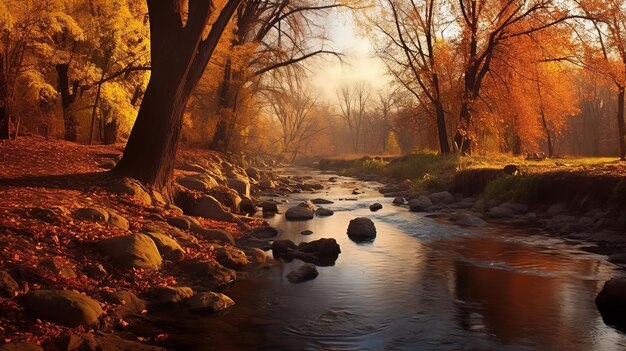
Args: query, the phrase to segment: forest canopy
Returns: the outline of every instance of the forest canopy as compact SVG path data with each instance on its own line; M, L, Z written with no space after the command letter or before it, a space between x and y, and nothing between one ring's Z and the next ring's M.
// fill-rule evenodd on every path
M181 23L188 28L196 3L211 4L201 35L206 38L223 9L230 5L237 9L226 20L211 55L184 104L179 138L185 143L221 151L253 151L274 155L289 161L339 154L406 154L418 151L453 152L503 152L516 154L542 152L548 155L626 155L624 116L624 92L626 84L625 3L609 1L555 1L341 0L313 0L279 1L250 0L244 1L180 1L190 9L181 12ZM123 0L53 0L31 1L0 0L0 138L15 138L22 134L35 134L85 143L119 143L128 139L142 104L155 63L151 40L156 33L149 7L151 2ZM329 84L333 91L326 91L312 80L321 65L351 65L351 53L335 50L336 34L329 29L337 18L344 18L371 42L371 55L384 64L387 76L384 85L375 85L363 78Z

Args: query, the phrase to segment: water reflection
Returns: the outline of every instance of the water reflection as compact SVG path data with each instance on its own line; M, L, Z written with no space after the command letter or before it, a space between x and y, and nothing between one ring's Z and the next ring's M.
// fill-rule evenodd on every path
M471 229L461 228L396 207L370 189L356 201L341 201L356 187L366 189L367 185L353 183L343 186L337 183L320 194L302 194L289 200L293 205L306 198L327 197L336 203L324 206L336 211L334 216L303 222L287 222L281 214L269 221L281 231L280 238L300 242L333 236L341 246L341 254L333 267L319 267L319 276L315 280L295 285L287 281L285 274L303 264L299 260L288 262L277 261L271 269L250 274L249 278L239 282L228 293L238 304L221 316L184 318L166 313L159 323L172 334L174 346L187 350L475 350L626 350L626 337L603 323L592 301L604 281L616 273L603 257L582 252L575 247L558 240L503 228ZM373 244L357 244L347 239L346 230L350 219L366 215L376 223L378 234ZM369 212L368 205L373 202L383 202L383 209L375 213ZM306 229L314 231L310 237L298 234Z

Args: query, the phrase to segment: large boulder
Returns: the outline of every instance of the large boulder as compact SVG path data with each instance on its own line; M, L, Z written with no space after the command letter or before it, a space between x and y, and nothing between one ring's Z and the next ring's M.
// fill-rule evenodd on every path
M299 283L310 280L315 279L319 274L315 266L310 264L306 264L287 274L287 279L292 283Z
M184 205L183 209L187 215L196 216L219 221L234 222L234 216L222 207L221 203L218 200L211 196L203 196L198 199L194 199Z
M124 217L118 213L114 211L110 210L108 210L109 217L108 222L111 225L118 228L123 230L128 231L130 227L129 221Z
M20 289L18 283L13 279L9 273L3 270L0 270L0 297L13 297Z
M157 246L158 250L162 257L168 260L174 261L178 261L184 257L185 251L176 240L163 233L153 232L145 232L145 234L151 238Z
M112 314L119 319L123 319L131 315L139 315L146 310L147 306L146 302L138 297L133 293L127 290L121 290L117 291L103 291L102 294L104 301L117 305Z
M61 259L56 257L49 257L41 260L38 265L39 268L52 274L66 279L73 279L77 278L77 274L74 270L68 263Z
M274 240L271 247L274 258L287 258L287 259L291 258L291 253L299 248L297 246L293 241L289 240Z
M450 192L444 191L442 192L438 192L430 194L428 197L434 205L449 204L453 203L455 201L454 197Z
M92 325L96 324L103 311L99 303L87 296L70 291L60 290L37 290L28 292L23 298L23 303L27 310L32 313L38 318L45 319L64 326L71 327L76 327L82 325Z
M245 197L250 197L250 184L249 180L243 177L238 177L234 178L231 178L227 179L227 182L228 186L238 192L240 196Z
M240 206L242 199L238 193L238 192L230 188L223 186L217 186L210 190L207 194L218 200L224 207L228 209L233 213L238 213L240 210Z
M324 238L306 243L300 243L297 248L297 252L292 254L294 258L298 258L306 262L315 263L315 264L324 266L329 265L333 265L341 252L339 244L332 238Z
M228 245L217 248L215 257L218 262L222 265L228 268L232 269L239 270L243 268L250 263L245 253L241 250L233 246Z
M156 270L160 268L162 263L162 258L154 241L148 236L144 234L131 234L131 235L115 237L100 241L97 245L98 250L105 256L108 256L110 261L114 264L124 267L135 268L141 268L149 270Z
M429 197L427 197L423 195L422 195L417 198L409 200L409 207L410 211L415 212L423 212L429 210L427 209L433 205L433 204Z
M626 278L615 278L606 282L595 300L596 305L603 318L607 323L622 326L626 326Z
M257 211L257 208L252 200L248 198L244 198L243 200L242 198L240 205L239 204L240 212L253 216Z
M186 261L181 264L181 269L188 274L202 279L212 288L224 285L229 284L235 281L237 276L234 270L224 267L216 262L209 262L196 259Z
M261 207L263 212L270 212L277 213L278 211L277 203L274 201L268 200L270 201L265 201L261 203L260 207Z
M225 295L221 293L207 292L203 292L195 295L189 299L186 303L189 308L192 312L200 313L205 312L214 312L219 311L225 309L234 305L235 303L232 299Z
M290 208L285 212L285 217L289 220L306 220L313 219L314 217L314 210L310 209L309 207L301 206L298 206Z
M164 286L160 286L152 289L153 303L158 305L162 305L175 304L191 297L195 294L192 289L188 287L178 287Z
M360 217L354 219L350 221L347 231L349 238L355 241L368 241L373 240L376 236L376 229L374 224L372 220L368 218L364 217Z
M207 192L213 188L218 186L217 181L212 177L204 173L199 174L191 175L180 178L176 181L181 185L192 190L196 190L202 192Z
M472 227L481 227L486 225L486 222L481 218L469 213L463 212L453 216L450 220L458 224L463 226Z
M81 220L86 220L95 222L104 223L108 222L109 218L109 213L104 209L96 207L86 207L84 208L80 208L74 211L74 218Z
M234 245L235 241L231 234L224 230L220 229L204 229L198 232L202 237L203 239L213 241L219 241L223 242Z
M191 227L191 223L189 219L185 217L181 216L167 216L166 219L167 223L174 227L175 227L182 230L189 230Z
M130 178L126 178L112 186L111 190L115 193L129 195L135 200L145 205L152 205L152 197L144 186L138 181Z

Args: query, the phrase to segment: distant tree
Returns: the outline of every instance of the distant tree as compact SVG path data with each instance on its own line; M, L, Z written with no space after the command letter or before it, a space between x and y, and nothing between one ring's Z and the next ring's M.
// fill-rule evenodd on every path
M317 119L316 108L318 104L318 98L304 88L303 84L295 75L285 74L277 74L275 81L274 88L269 91L267 95L267 99L273 113L279 122L281 127L281 135L282 153L289 162L293 162L311 139L316 137L327 128Z
M340 116L348 127L352 144L353 152L357 153L361 152L362 144L362 134L366 121L366 111L371 94L371 88L366 82L357 82L357 83L343 86L338 89L337 94L339 100Z
M182 116L187 102L203 73L227 24L230 20L241 0L228 0L221 9L208 30L209 19L215 11L214 3L210 0L189 0L188 2L175 0L147 0L150 24L151 60L151 76L134 125L122 158L113 170L114 174L135 178L163 192L165 196L171 197L171 179L182 126Z
M433 115L436 121L439 149L442 154L450 154L450 148L447 131L441 80L438 44L444 40L437 34L444 29L446 19L443 13L450 10L444 1L432 0L418 1L386 0L380 0L380 9L376 9L369 21L382 33L383 42L377 42L377 54L386 64L390 72L417 100L428 113Z
M587 54L584 60L586 67L597 74L603 75L613 82L617 94L617 114L616 114L619 150L621 161L626 160L626 123L624 119L625 110L624 103L626 88L626 14L625 10L626 2L622 0L614 1L591 1L585 0L578 3L584 12L591 17L595 31L588 31L588 33L596 33L596 35L590 35L593 41L586 42Z

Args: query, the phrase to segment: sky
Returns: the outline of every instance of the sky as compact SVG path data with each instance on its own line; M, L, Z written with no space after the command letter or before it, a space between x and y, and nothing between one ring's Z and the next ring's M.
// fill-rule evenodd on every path
M342 14L328 15L326 28L330 47L344 55L342 64L338 59L327 56L324 61L316 60L312 71L311 79L315 87L320 90L322 96L331 101L337 99L336 94L337 89L343 85L351 82L364 81L370 82L373 89L381 88L385 86L389 80L385 73L385 65L373 55L373 48L368 38L361 36L351 15Z

